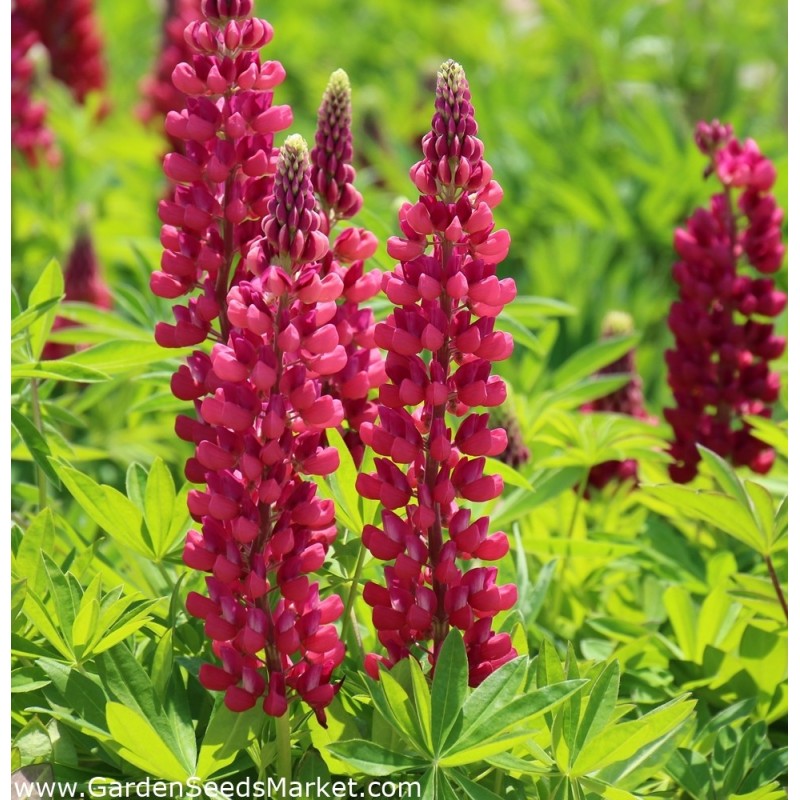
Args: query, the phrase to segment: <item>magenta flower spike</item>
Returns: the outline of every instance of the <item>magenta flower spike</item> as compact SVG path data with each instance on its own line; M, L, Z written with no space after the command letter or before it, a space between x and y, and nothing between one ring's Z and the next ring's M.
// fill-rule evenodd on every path
M378 407L370 396L385 380L384 360L374 341L375 318L371 309L360 305L376 295L380 288L382 272L378 269L365 271L364 263L376 252L378 241L374 234L362 228L347 227L334 237L336 224L341 220L350 218L361 208L363 200L353 185L356 173L351 163L353 153L351 129L351 93L348 75L342 70L337 70L331 76L320 106L314 148L311 153L311 177L331 246L323 262L323 273L339 275L344 287L333 323L347 354L347 361L340 371L327 377L324 384L326 393L342 402L344 418L340 431L357 467L361 465L364 449L359 433L361 423L375 421Z
M622 414L656 424L656 419L645 410L641 378L636 367L635 349L631 349L617 360L599 370L598 375L613 375L628 374L632 376L626 384L608 395L594 400L582 406L581 410L586 413L599 412ZM602 488L613 480L622 481L637 478L638 465L636 459L627 459L622 461L614 460L597 464L590 470L588 484L598 489ZM603 318L601 335L604 339L633 333L634 325L632 317L625 312L611 311Z
M64 300L88 303L103 309L111 309L112 299L109 288L102 276L100 266L88 228L83 226L79 231L72 249L69 255L64 273ZM47 360L62 358L76 351L76 345L47 342L43 351L42 358ZM56 316L51 330L56 331L76 326L76 323L61 316Z
M337 275L320 276L321 260L328 251L308 174L308 150L301 136L289 136L279 153L275 186L263 225L264 237L252 245L247 261L258 276L238 282L226 297L229 326L226 343L215 343L210 357L196 352L172 383L176 395L198 402L200 420L179 417L179 435L196 443L196 455L187 465L187 475L207 488L189 493L189 509L202 530L189 531L183 558L189 567L209 573L206 595L191 592L186 605L191 614L202 619L221 665L205 664L199 678L208 689L225 690L225 703L234 711L246 710L261 700L265 713L281 717L293 697L303 698L324 724L325 710L337 690L331 675L344 658L344 647L333 624L344 608L337 595L321 601L318 584L307 576L321 567L336 533L333 503L316 496L316 484L303 476L331 474L338 466L338 452L325 444L324 430L342 423L341 402L322 393L321 376L340 370L346 355L331 321L343 286Z
M384 277L383 290L396 309L375 330L375 342L388 351L386 366L388 381L380 388L378 421L361 425L361 438L376 454L374 474L359 474L357 488L362 496L382 502L382 525L365 527L362 540L374 557L391 562L385 569L385 584L367 582L364 592L380 640L389 655L368 654L367 671L377 678L379 662L389 666L403 658L426 653L434 668L442 644L451 626L463 630L473 687L516 654L508 634L492 631L492 617L516 603L516 586L496 584L497 567L461 567L459 559L499 560L509 549L505 532L490 533L489 517L474 518L461 501L484 502L499 497L504 484L498 475L484 474L485 456L499 456L508 444L505 430L488 428L489 413L471 409L500 406L507 394L504 382L491 374L491 363L509 357L513 344L509 334L494 330L495 318L516 293L514 281L496 277L496 266L507 254L511 239L505 230L495 231L492 210L503 194L485 160L463 67L449 60L439 70L432 130L422 140L424 159L411 168L411 177L421 194L417 203L406 203L399 212L402 236L389 239L388 252L401 263Z
M273 105L273 89L283 81L286 73L278 61L261 62L258 51L272 39L273 31L268 22L250 16L252 3L241 2L230 17L219 11L220 4L202 3L202 18L187 25L184 36L193 54L190 60L179 63L172 75L174 87L187 96L184 110L168 112L165 126L167 135L184 143L181 149L164 157L164 171L175 187L170 197L159 204L164 250L160 270L151 274L151 290L161 298L176 299L200 291L184 305L174 306L175 324L158 323L155 339L165 347L195 346L210 336L227 337L226 297L232 282L245 276L241 257L248 252L250 243L261 235L260 222L267 212L267 201L271 193L276 163L274 134L288 127L293 119L290 107Z
M53 132L46 126L47 107L43 102L34 100L32 96L35 76L35 66L29 54L32 47L40 41L40 37L28 18L17 9L11 12L11 79L10 130L12 147L23 155L30 165L36 166L42 159L51 166L57 165L60 160L60 154L56 146Z
M745 465L759 473L767 473L774 462L774 450L753 435L752 428L742 418L747 415L770 417L780 389L780 374L770 371L770 362L783 354L786 339L775 334L770 318L779 315L786 305L786 295L776 289L773 279L748 274L747 265L766 276L779 270L785 251L780 237L783 214L771 192L776 175L773 164L761 154L753 139L741 143L734 136L730 125L699 122L695 136L699 149L711 159L705 176L714 175L724 190L712 196L709 209L697 209L684 228L676 230L674 245L680 259L673 267L673 276L679 287L679 298L671 307L668 324L675 337L675 347L665 354L676 407L665 409L665 416L675 434L670 450L675 461L669 470L674 481L684 484L695 477L700 457L697 445L705 446L738 466Z

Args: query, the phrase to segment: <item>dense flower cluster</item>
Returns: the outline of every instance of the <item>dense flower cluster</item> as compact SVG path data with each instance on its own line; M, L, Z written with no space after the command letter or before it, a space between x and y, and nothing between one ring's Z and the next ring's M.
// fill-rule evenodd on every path
M67 262L64 278L64 300L88 303L104 309L110 309L112 305L111 293L101 274L99 263L88 228L84 227L79 231ZM64 357L75 351L75 345L49 342L44 347L42 359L55 359ZM52 327L53 332L73 326L78 324L61 316L57 316Z
M379 421L361 424L361 439L376 452L375 473L358 475L357 488L363 497L380 500L383 506L381 527L367 525L362 541L374 557L393 563L385 568L385 585L368 581L363 592L380 639L389 657L369 654L365 668L376 677L379 662L389 665L423 650L435 667L440 647L451 626L463 630L473 687L516 654L508 635L492 631L492 617L515 604L516 586L496 584L496 567L474 566L463 572L458 559L499 560L509 549L505 533L489 533L489 517L472 518L470 509L459 507L458 500L481 502L497 498L504 487L499 475L484 475L485 457L501 455L508 441L504 430L488 428L489 413L471 412L474 407L497 407L507 396L504 382L491 374L491 363L509 357L514 344L508 334L494 330L494 319L517 294L514 281L496 277L496 265L506 256L511 240L506 230L495 231L492 210L503 194L484 158L463 67L448 60L438 74L432 130L422 141L424 158L411 169L411 177L421 194L418 203L405 203L399 214L403 236L389 239L388 253L402 263L384 276L383 291L396 308L375 330L375 343L388 351L386 366L388 380L379 391Z
M655 424L657 420L646 411L643 401L642 381L636 367L635 350L631 349L617 360L605 366L598 371L597 375L613 375L628 374L632 377L626 384L608 395L594 400L584 405L581 410L587 413L600 412L623 414ZM590 471L588 483L598 489L603 487L613 480L623 481L637 478L637 463L635 459L627 459L622 461L612 460L595 465ZM604 319L602 325L602 337L607 338L629 334L634 330L633 321L628 313L613 310Z
M696 474L699 460L698 443L739 465L746 465L758 473L767 473L774 461L774 451L752 434L752 428L741 419L746 415L769 416L780 389L779 373L771 372L768 363L783 354L786 340L775 334L770 318L779 315L786 305L786 294L776 290L773 279L748 275L743 268L747 263L764 275L778 271L785 251L780 238L783 215L770 191L776 176L774 166L759 150L754 140L738 141L729 125L699 123L695 136L699 149L711 159L706 174L716 176L724 190L712 196L709 208L696 210L685 227L676 231L674 243L680 259L672 269L681 294L669 313L669 326L675 337L675 347L665 354L676 407L664 410L673 432L671 477L678 482L689 482Z
M106 71L103 40L99 30L93 0L15 0L16 11L23 16L37 33L50 54L50 69L53 76L68 86L77 101L83 104L90 92L103 90L106 83Z
M261 700L265 712L280 717L294 696L304 699L324 722L324 709L337 691L331 675L345 653L333 623L344 609L338 596L321 601L317 584L308 575L321 567L336 532L333 503L316 497L316 485L302 476L329 474L338 467L338 452L325 441L325 430L340 425L345 417L340 400L325 393L323 381L344 369L349 358L334 321L345 285L338 272L323 269L329 248L326 220L319 214L311 182L308 150L301 137L290 136L279 152L273 148L273 134L291 124L291 109L272 105L273 88L285 78L280 63L259 61L258 51L273 35L267 22L251 17L251 0L202 0L202 19L188 24L185 37L195 54L172 71L175 87L187 95L185 109L167 114L167 133L183 142L181 151L166 156L164 170L176 185L173 196L159 205L165 250L161 270L153 274L150 287L160 296L175 297L201 290L174 310L176 325L158 325L155 338L165 346L185 346L215 340L211 353L195 351L173 377L172 390L177 397L194 402L198 418L181 415L176 422L177 435L195 445L195 454L186 464L187 479L205 486L190 493L189 510L201 529L189 532L183 558L190 567L209 573L206 593L192 592L186 602L190 614L202 619L220 665L204 664L199 677L207 688L225 691L225 703L233 710L245 710Z
M183 558L190 567L209 572L207 597L193 592L186 603L190 613L202 619L223 666L204 665L199 676L206 688L226 690L225 701L233 711L249 708L264 695L263 710L277 717L285 713L290 689L310 705L321 719L336 690L330 677L345 655L333 622L344 610L338 595L320 602L318 583L311 583L306 575L320 568L336 532L333 503L316 497L316 485L302 475L326 475L338 468L338 452L324 443L324 430L342 423L343 414L340 402L323 394L320 377L338 371L347 358L331 320L344 284L335 274L320 278L320 260L328 250L327 237L322 233L308 174L308 152L302 137L290 136L279 153L277 181L264 222L264 239L254 244L248 257L259 276L237 282L229 292L227 314L231 326L224 343L215 343L210 356L198 353L176 374L172 389L180 397L198 402L200 421L179 417L179 434L196 443L196 454L186 467L189 477L208 486L189 494L190 512L203 528L189 533Z
M53 132L46 127L47 106L42 102L33 100L32 91L35 74L35 65L30 56L31 47L40 42L40 36L27 17L18 10L14 10L11 16L11 146L21 152L30 164L35 166L42 157L48 163L55 165L59 159L59 153L55 146Z
M185 107L185 94L173 84L172 75L176 67L183 62L190 62L193 53L184 36L184 31L190 23L201 19L200 0L170 0L167 6L164 22L162 46L153 73L145 78L141 86L143 100L138 109L139 117L145 122L156 120L162 125L165 118L171 111L179 112ZM169 137L171 149L181 152L183 140L176 137Z
M164 250L160 270L153 273L150 284L155 295L175 299L201 289L201 294L174 308L176 325L158 324L155 337L164 347L194 346L207 338L216 319L223 339L227 336L226 295L233 279L245 276L242 258L252 241L261 235L260 222L267 212L267 201L271 193L277 152L273 146L274 134L287 128L293 119L290 107L273 105L273 89L283 81L286 72L278 61L261 62L258 52L274 35L267 21L249 16L252 2L241 2L234 16L223 14L216 3L203 3L204 18L188 24L185 35L193 53L191 60L178 63L173 72L174 87L186 95L185 109L167 113L166 133L183 143L179 151L168 154L163 162L166 175L177 185L172 196L159 204Z
M361 463L364 450L358 431L362 422L373 422L377 416L377 406L369 397L370 393L385 381L384 360L374 342L375 319L372 309L359 305L377 294L381 283L381 270L364 271L364 262L375 253L378 242L373 233L361 228L347 227L333 238L334 228L339 221L351 218L360 210L363 202L361 195L354 187L355 171L352 165L351 92L348 77L342 69L332 73L319 110L314 149L311 153L311 176L323 219L323 227L330 232L331 248L323 260L322 275L335 274L341 278L344 288L333 322L336 327L348 361L340 371L327 377L324 383L325 393L342 401L344 419L340 430L357 466Z

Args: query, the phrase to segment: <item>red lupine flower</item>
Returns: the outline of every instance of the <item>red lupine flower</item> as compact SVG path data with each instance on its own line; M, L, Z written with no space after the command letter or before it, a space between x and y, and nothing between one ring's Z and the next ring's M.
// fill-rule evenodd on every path
M608 395L594 400L582 406L581 410L587 413L602 412L622 414L656 424L658 420L647 412L644 405L641 377L638 373L635 360L635 350L633 348L615 361L600 369L597 375L615 375L628 374L632 377L626 384ZM623 461L613 460L597 464L590 470L588 483L598 489L602 488L613 480L623 481L637 478L637 463L635 459L627 459ZM628 313L613 310L604 317L602 324L602 337L608 338L632 333L634 329L633 320Z
M26 16L15 8L11 15L11 146L21 152L32 166L36 166L42 157L50 166L54 166L60 161L60 155L55 145L52 131L45 125L47 106L41 101L34 101L31 95L35 71L35 66L29 55L30 49L40 41L40 36Z
M143 80L141 90L144 98L137 111L140 118L145 122L156 120L163 126L164 118L172 111L180 113L185 106L186 95L173 84L172 75L176 67L183 62L191 62L193 51L184 36L184 31L191 22L202 19L200 8L200 0L169 0L165 15L163 33L163 43L153 73ZM174 137L168 137L172 149L181 152L184 140Z
M399 213L402 236L389 239L388 253L402 262L393 272L384 275L383 290L397 308L375 330L375 342L388 350L386 365L388 382L380 388L378 421L361 424L362 441L376 452L375 473L358 475L357 489L364 497L380 500L384 507L381 526L367 526L363 533L364 544L376 558L394 562L385 568L385 585L368 582L364 594L388 657L371 654L366 660L367 671L376 678L378 663L391 664L426 650L433 666L451 625L464 631L473 687L516 653L507 634L493 634L491 618L514 605L517 587L496 585L497 568L475 567L464 573L457 560L479 558L496 561L509 549L505 533L489 534L489 518L472 519L471 510L460 507L463 500L479 502L495 499L504 487L498 475L484 475L485 456L498 456L507 446L503 429L488 429L488 414L470 411L477 406L498 406L505 398L505 383L491 374L491 361L507 359L513 345L508 334L494 330L494 318L516 294L514 281L496 277L496 265L505 257L510 241L506 231L495 231L491 209L502 195L483 156L467 82L462 66L448 60L438 73L433 130L422 139L424 158L410 170L421 195L417 204L406 203Z
M669 468L674 481L685 483L695 477L700 456L696 445L701 444L737 465L746 465L758 473L767 473L774 462L774 450L753 435L751 427L741 419L745 414L769 417L780 388L779 374L769 370L769 362L782 355L786 340L775 334L773 324L764 319L777 316L786 305L786 295L776 289L772 279L747 275L746 264L765 275L779 270L785 251L780 237L783 214L770 191L775 179L775 167L761 154L754 140L739 143L729 125L700 123L695 134L699 149L711 158L705 175L715 174L724 191L711 197L710 209L697 209L684 229L676 230L674 246L681 260L673 266L673 275L680 288L680 299L671 306L669 322L677 346L665 354L676 407L664 410L666 419L672 426L675 437L670 450L676 462Z
M250 17L252 1L202 1L203 18L187 25L186 39L195 54L173 70L174 87L187 94L186 109L168 113L166 131L186 144L165 158L164 171L177 185L173 198L161 202L163 268L151 277L155 294L175 298L200 288L201 293L174 308L175 325L158 324L156 337L164 346L185 346L215 339L211 352L195 351L172 378L174 395L194 402L198 419L182 415L175 421L178 435L196 446L186 466L187 479L204 486L189 493L189 511L201 528L188 533L183 559L190 567L207 573L207 595L192 592L186 602L189 613L202 619L220 665L206 664L199 675L206 688L225 691L225 703L233 710L244 710L261 701L266 714L283 715L294 695L304 699L324 723L324 709L336 692L330 676L345 654L332 623L343 611L339 597L320 600L318 586L307 575L320 567L336 534L333 503L316 497L316 485L302 476L330 474L338 465L338 453L324 443L324 430L343 421L341 403L323 393L320 377L340 370L347 358L331 320L344 284L336 275L320 276L329 242L313 198L306 145L300 137L290 137L278 155L273 148L273 135L292 121L289 107L272 105L272 89L285 77L278 62L261 63L257 52L273 35L268 22Z
M189 478L207 485L189 494L189 509L203 531L190 531L183 558L189 566L208 573L208 597L193 593L188 600L189 613L201 618L224 666L206 665L199 675L206 688L225 690L225 703L233 710L249 709L261 698L265 712L276 716L285 713L292 691L308 703L324 723L324 709L336 691L330 676L343 659L344 648L332 623L344 609L338 596L321 602L318 585L306 576L321 567L336 532L332 502L316 497L316 485L302 475L328 475L338 467L338 453L324 443L324 430L342 423L341 402L322 393L320 375L340 368L344 352L335 327L328 322L342 288L341 280L319 281L313 299L307 288L318 280L328 243L316 211L308 173L308 153L302 137L290 136L278 155L276 183L263 225L264 238L252 244L247 263L256 275L235 284L227 296L228 333L225 343L217 342L209 355L197 352L177 374L172 389L178 397L195 398L200 420L178 425L179 435L197 445L194 458L186 465ZM281 599L269 602L270 592Z
M77 101L83 104L90 92L104 90L106 83L106 68L103 51L104 45L96 17L93 0L16 0L16 9L38 33L41 41L50 53L50 71L55 78L68 86Z
M110 309L112 305L111 293L101 274L99 264L88 229L82 228L79 232L67 262L64 278L64 297L65 301L85 302L104 309ZM76 345L48 342L43 349L42 358L47 360L61 358L75 352ZM79 324L57 315L52 326L53 332Z
M326 393L341 400L345 418L340 430L357 466L362 462L364 448L358 432L362 423L375 421L378 406L368 397L385 380L384 361L374 342L375 319L371 309L359 305L374 296L380 290L381 270L364 271L364 262L374 254L378 243L374 234L362 228L348 227L334 237L336 222L354 216L362 205L362 198L353 185L356 171L352 168L351 93L348 77L343 70L337 70L331 76L319 109L315 145L311 153L311 177L326 228L330 233L331 247L323 262L323 280L336 276L341 279L343 290L335 316L331 321L346 352L347 360L341 370L327 377L324 384Z

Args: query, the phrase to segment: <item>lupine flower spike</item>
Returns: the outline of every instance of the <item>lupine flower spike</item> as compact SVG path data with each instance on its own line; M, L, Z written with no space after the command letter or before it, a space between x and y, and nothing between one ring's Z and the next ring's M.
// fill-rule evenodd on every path
M630 374L631 378L626 384L610 394L592 401L584 405L581 410L587 413L600 412L623 414L655 424L658 420L646 411L643 400L642 381L636 367L635 350L631 349L617 360L599 370L598 375ZM603 487L613 480L623 481L637 478L637 463L635 459L627 459L623 461L612 460L595 465L590 471L588 483L598 489ZM625 312L611 311L603 318L601 336L607 338L631 334L634 329L633 318Z
M787 296L776 289L773 279L748 273L747 266L766 276L779 270L785 253L781 238L782 212L771 193L776 175L774 166L750 139L742 143L734 137L731 127L716 122L698 124L695 137L699 149L710 158L705 176L714 176L724 191L712 196L709 209L697 209L684 228L676 230L674 245L680 259L672 269L681 294L669 314L669 326L675 337L675 347L665 354L676 407L664 410L673 431L671 477L682 484L694 479L700 458L697 445L705 446L738 466L746 465L758 473L767 473L774 462L774 450L753 435L752 428L742 418L747 415L769 417L780 390L780 375L770 370L770 362L784 353L785 339L775 334L772 319L784 310Z
M507 405L491 408L489 423L500 427L505 430L507 438L507 448L497 456L503 462L516 469L530 461L531 453L524 440L519 420L512 408Z
M362 422L373 422L377 416L377 407L369 395L386 380L383 359L374 342L375 316L370 308L361 308L360 304L374 296L380 290L381 272L378 268L365 272L365 261L375 253L378 242L374 234L362 228L348 227L336 234L334 228L339 221L351 218L360 210L363 200L353 184L355 171L351 163L353 154L351 128L351 92L347 73L338 69L331 76L320 106L314 148L311 153L311 176L325 228L329 233L331 247L323 262L323 275L336 274L341 278L344 288L333 322L337 329L340 343L345 347L347 361L342 370L325 378L324 389L326 393L341 400L344 418L340 431L358 467L361 463L364 447L358 432Z
M60 159L60 154L55 146L53 133L46 125L47 106L42 102L33 100L32 93L35 75L35 64L30 55L31 48L41 41L39 35L28 18L17 9L11 12L11 143L13 148L20 152L31 166L36 166L42 159L51 166L56 166Z
M174 86L187 95L186 110L168 114L167 132L185 142L185 152L167 155L164 170L177 186L173 200L161 202L163 267L151 277L152 291L163 297L178 297L200 289L200 294L175 307L176 325L158 324L155 337L164 346L185 346L215 340L211 355L196 350L172 378L173 394L195 404L197 419L183 414L176 421L176 434L195 445L195 454L185 465L188 480L205 486L189 494L189 511L201 528L188 533L184 554L186 565L209 574L206 593L192 592L187 599L188 612L202 619L219 663L203 665L199 678L207 688L225 691L226 706L241 711L261 702L264 712L280 717L294 696L302 697L321 718L336 689L330 678L345 652L332 623L343 610L338 596L321 601L318 587L307 575L320 567L336 531L332 503L316 498L316 486L301 475L326 475L337 467L338 453L322 444L323 430L342 421L341 403L321 393L320 375L337 372L347 359L331 320L343 285L338 276L319 277L320 263L328 248L308 177L308 153L302 140L292 136L278 155L272 135L292 122L288 106L272 106L273 91L285 75L280 63L261 62L257 51L273 37L268 22L251 17L252 0L202 0L202 19L187 26L186 37L195 54L173 70Z
M191 22L201 19L200 0L171 0L168 5L164 21L162 46L153 73L144 79L141 86L143 101L136 110L141 120L146 123L157 120L159 125L163 127L165 117L172 111L180 113L185 106L185 94L173 84L172 75L176 67L183 62L191 62L193 52L184 36L184 31ZM183 139L168 136L172 150L182 152Z
M51 74L69 87L77 102L83 104L90 92L104 90L107 78L103 44L93 0L16 0L16 11L25 17L38 34L42 43L49 50ZM108 111L107 106L101 111Z
M259 275L234 286L228 294L229 331L226 343L214 345L203 385L215 390L200 403L200 422L184 422L187 434L197 442L196 456L187 471L202 473L208 489L190 493L189 504L193 517L202 523L202 531L190 531L183 556L189 566L209 573L207 595L191 593L186 604L191 614L202 619L222 665L205 664L199 678L207 688L225 690L225 703L233 710L245 710L263 698L263 710L276 717L285 713L292 695L302 697L324 724L324 710L336 692L331 673L343 660L344 648L332 623L344 609L338 595L321 601L318 584L306 576L321 567L336 532L333 503L316 497L316 485L302 475L327 475L338 467L338 452L323 443L324 430L339 424L343 416L340 402L322 394L320 376L339 370L346 356L330 320L343 285L336 275L320 279L320 260L328 250L327 238L322 233L308 174L308 152L302 137L290 136L279 152L276 184L263 225L264 239L253 245L249 256ZM191 396L195 391L190 371L183 374L179 389Z
M64 277L64 300L88 303L103 309L110 309L112 305L111 293L101 274L100 267L87 226L82 223L67 262ZM42 359L58 359L73 353L76 345L48 342L44 347ZM78 324L61 316L57 316L52 327L53 332L78 325Z
M516 654L508 635L492 631L492 618L516 602L516 586L496 584L497 567L460 567L459 559L499 560L509 549L505 533L490 533L489 517L474 518L462 501L486 502L499 496L504 484L498 475L484 474L485 456L499 456L507 446L505 430L488 428L489 413L471 409L498 406L506 399L506 386L499 377L491 376L491 363L509 357L513 344L509 334L494 330L495 318L516 294L514 281L496 277L496 266L506 256L511 240L506 230L495 231L492 210L503 194L485 160L463 67L448 60L438 74L432 130L422 140L424 159L411 168L411 177L421 194L417 203L407 203L399 210L402 235L388 240L389 254L401 262L393 272L384 274L383 290L396 308L375 330L375 342L388 351L386 366L388 381L379 392L379 421L361 424L361 439L376 452L375 473L358 475L357 490L365 497L382 502L382 525L364 528L363 543L375 557L391 563L384 569L385 583L367 582L364 592L380 640L389 655L368 654L367 671L377 678L379 662L389 666L403 658L426 653L433 668L450 627L463 630L473 687Z

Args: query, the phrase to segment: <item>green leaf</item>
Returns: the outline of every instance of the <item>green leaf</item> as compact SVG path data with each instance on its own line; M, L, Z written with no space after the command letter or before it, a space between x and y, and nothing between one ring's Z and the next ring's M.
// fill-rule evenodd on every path
M437 659L431 691L432 739L435 753L440 754L452 728L460 721L461 709L467 696L468 688L468 665L465 647L461 633L456 628L451 629L442 645Z
M71 633L82 597L80 587L72 585L70 580L71 576L65 575L49 555L41 553L48 581L51 602L55 609L60 629L65 638Z
M431 690L427 680L417 660L413 658L405 659L408 664L417 719L426 749L431 754L435 753L432 720Z
M65 359L34 363L14 364L11 369L11 380L26 379L48 379L86 383L94 383L109 380L109 376L103 372L87 366L70 363Z
M761 555L771 555L772 551L775 526L774 520L775 512L772 496L761 484L745 479L744 486L752 505L754 521L761 534Z
M501 800L498 795L482 786L469 779L466 775L457 770L448 770L447 775L451 780L458 784L465 794L465 797L471 800Z
M574 679L552 684L517 697L492 713L491 717L478 727L473 720L469 728L465 726L460 737L446 749L445 754L449 756L464 752L477 745L484 742L491 736L500 734L512 726L527 723L560 705L581 688L587 681L583 679Z
M606 731L602 737L598 737L588 743L574 761L572 775L584 775L596 771L610 764L632 758L638 751L666 734L690 715L696 702L685 699L689 695L685 695L668 702L633 721L621 723Z
M462 766L486 760L492 756L512 750L515 746L524 742L533 736L536 731L524 730L526 731L495 735L488 732L484 741L453 753L449 753L440 759L440 766L448 768Z
M166 780L184 782L191 773L176 758L171 748L162 738L145 717L135 710L117 702L109 702L106 707L106 717L108 728L122 758L147 773Z
M33 309L56 298L60 298L64 293L64 281L61 267L56 260L52 259L43 270L28 298L28 309ZM56 316L58 305L54 304L28 327L32 358L36 359L40 357Z
M44 437L30 420L17 409L12 406L11 411L11 422L27 447L34 461L56 487L60 488L60 481L48 458L51 454L50 449Z
M60 360L70 366L83 366L112 376L126 374L138 371L143 367L150 367L156 362L178 358L188 353L189 349L177 350L163 348L157 344L119 339L107 341L81 351Z
M334 501L336 508L337 518L349 529L354 533L360 535L364 525L359 506L359 496L355 486L357 475L357 471L352 456L341 435L334 427L325 431L329 444L337 449L339 457L339 467L323 481L330 489L330 495Z
M172 543L170 536L175 509L176 489L169 470L162 459L157 457L152 464L147 481L145 495L145 519L156 558L159 562L168 551Z
M615 660L606 665L594 683L589 694L588 702L582 714L571 752L573 760L576 754L580 752L585 744L601 732L606 726L612 720L619 690L620 671L618 662Z
M356 739L328 745L328 750L338 759L357 768L367 775L376 776L384 776L407 770L424 768L427 764L421 759L407 753L400 753L379 746L369 741Z
M12 339L25 330L43 315L52 309L59 303L61 296L57 295L38 303L13 317L11 325L11 335Z
M666 503L671 507L674 516L687 516L692 519L706 522L730 535L759 552L763 544L761 534L751 514L749 507L743 505L733 498L717 492L695 491L686 487L671 485L641 486L642 491Z
M228 709L221 698L219 698L205 732L199 753L195 772L201 779L206 780L233 762L240 751L244 750L264 725L264 710L258 705L245 712L233 712Z
M699 445L697 447L703 462L708 468L724 493L734 498L744 506L748 506L748 499L742 483L735 471L723 458L713 451Z
M53 552L55 529L53 513L49 508L44 508L31 522L22 537L14 562L16 570L19 575L27 579L28 592L43 596L47 589L47 580L45 568L41 558L41 552Z
M99 484L83 473L60 462L53 461L53 465L62 481L86 514L117 542L150 559L155 556L149 544L142 536L142 513L129 499L112 487Z
M633 334L604 338L581 349L575 353L554 372L553 379L553 384L556 389L562 389L573 383L594 374L601 368L615 361L637 346L640 338L639 334Z

